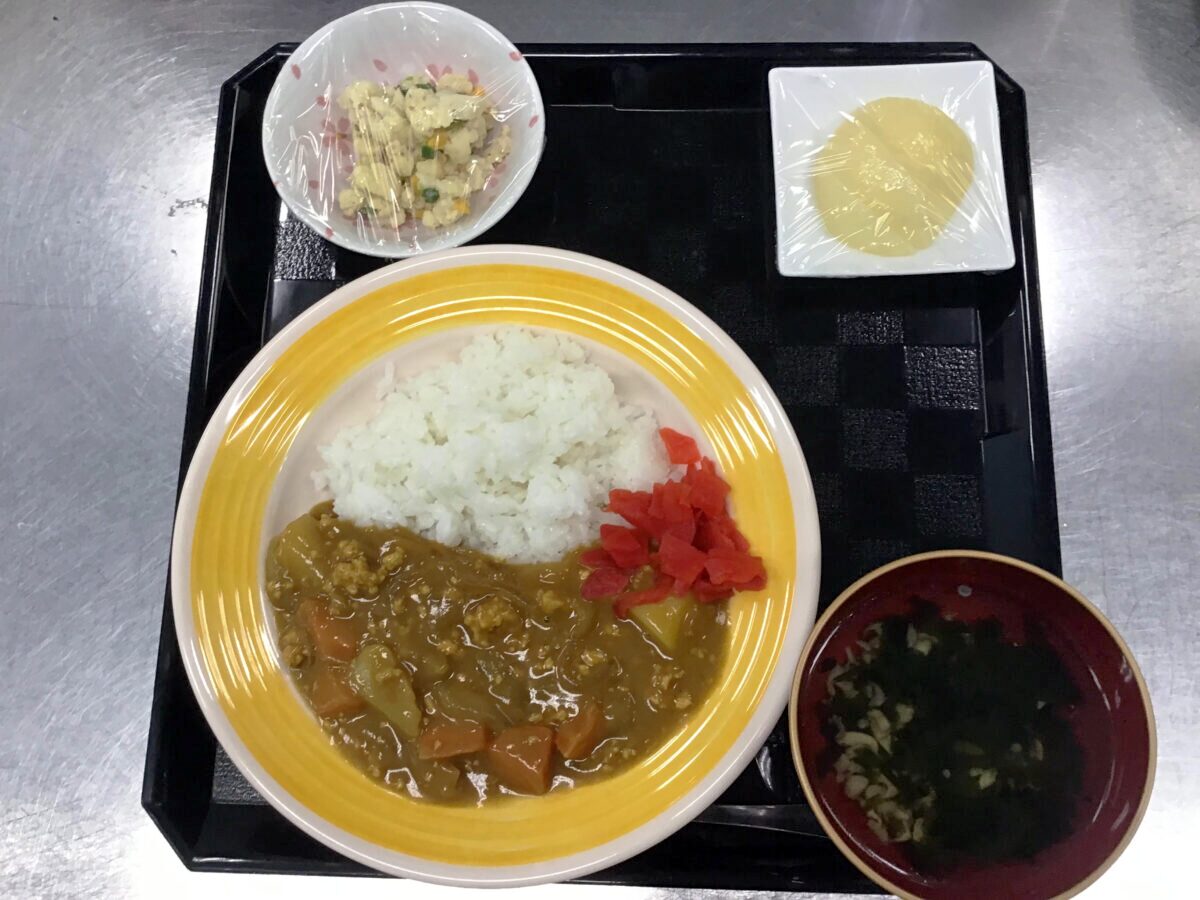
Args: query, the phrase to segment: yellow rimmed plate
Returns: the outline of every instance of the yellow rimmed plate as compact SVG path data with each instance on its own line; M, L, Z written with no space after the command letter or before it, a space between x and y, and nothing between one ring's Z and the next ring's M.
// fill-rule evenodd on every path
M688 302L635 272L580 254L537 247L493 246L431 254L384 268L340 289L296 319L255 357L217 408L197 448L181 494L173 542L171 582L177 634L190 681L209 723L235 764L265 798L299 827L338 852L384 872L459 886L512 886L572 878L612 865L657 843L712 803L752 758L786 706L794 668L816 613L820 555L816 505L804 458L786 416L764 378L728 336ZM665 744L647 758L607 780L568 791L477 807L441 807L400 796L363 776L331 745L279 662L263 587L263 560L269 536L321 498L311 482L319 447L338 428L371 415L376 385L389 366L399 378L454 356L478 331L505 325L562 331L587 346L591 359L609 371L623 396L654 409L660 422L695 433L729 480L738 521L769 570L766 590L737 596L730 604L729 650L712 694Z

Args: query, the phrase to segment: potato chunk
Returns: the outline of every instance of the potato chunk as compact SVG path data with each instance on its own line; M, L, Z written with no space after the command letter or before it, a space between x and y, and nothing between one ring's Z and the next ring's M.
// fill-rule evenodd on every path
M421 728L422 714L416 700L409 675L389 649L379 644L370 644L361 651L352 664L351 675L355 691L393 724L403 737L417 738Z

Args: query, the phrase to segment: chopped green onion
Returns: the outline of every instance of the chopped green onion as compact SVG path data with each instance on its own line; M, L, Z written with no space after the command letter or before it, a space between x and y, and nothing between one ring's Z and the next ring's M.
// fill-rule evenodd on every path
M433 159L436 154L436 150L432 147L428 145L422 145L421 150L422 159Z
M432 204L437 202L439 198L439 191L435 188L430 187L422 189L422 196L426 203Z

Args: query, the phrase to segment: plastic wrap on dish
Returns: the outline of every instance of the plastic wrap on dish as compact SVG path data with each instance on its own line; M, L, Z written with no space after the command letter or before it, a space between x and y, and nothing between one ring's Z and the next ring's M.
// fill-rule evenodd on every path
M274 184L291 211L328 239L353 250L379 256L403 256L456 246L483 232L514 204L531 178L543 148L544 132L542 100L529 66L513 45L484 22L449 7L417 3L370 8L333 22L302 43L281 72L271 92L264 115L262 148Z
M784 275L844 276L1005 269L1014 263L1001 157L993 69L989 63L973 62L915 66L775 69L770 76L779 266Z

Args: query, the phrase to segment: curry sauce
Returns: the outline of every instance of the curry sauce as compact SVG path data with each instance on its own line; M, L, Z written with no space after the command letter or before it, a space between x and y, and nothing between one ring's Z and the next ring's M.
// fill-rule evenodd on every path
M469 549L447 547L402 528L358 527L322 503L287 526L270 544L266 568L267 593L274 606L280 655L330 738L367 775L411 796L456 804L486 802L507 794L538 794L604 778L655 749L704 700L721 668L726 616L723 606L674 597L634 609L629 620L614 616L611 600L582 600L579 587L588 573L576 552L553 564L513 565Z

